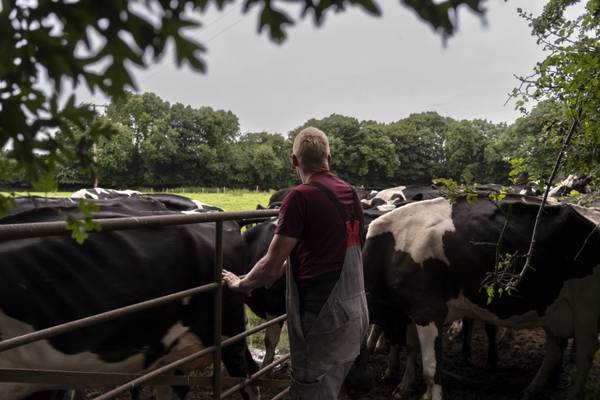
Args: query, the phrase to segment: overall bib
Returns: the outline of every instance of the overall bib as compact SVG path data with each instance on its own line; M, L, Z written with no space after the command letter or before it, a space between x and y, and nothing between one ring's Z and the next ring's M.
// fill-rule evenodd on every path
M333 400L337 398L345 378L360 350L361 344L367 332L369 321L364 287L360 235L360 223L356 208L358 204L355 192L355 219L349 219L345 209L330 190L317 182L308 184L322 190L335 205L346 228L346 247L345 260L339 278L317 316L305 332L302 325L299 294L291 263L288 258L287 283L287 318L290 344L292 370L290 394L290 399L313 400Z

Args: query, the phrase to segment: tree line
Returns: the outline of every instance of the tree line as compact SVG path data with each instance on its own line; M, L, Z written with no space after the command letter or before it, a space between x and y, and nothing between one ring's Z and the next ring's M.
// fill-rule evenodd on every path
M88 123L112 123L118 131L108 138L99 137L95 150L95 168L82 168L76 159L57 169L56 180L62 186L91 186L96 176L100 187L143 187L157 190L176 187L216 187L273 189L297 184L297 179L289 161L293 137L305 126L317 126L329 135L333 161L332 169L345 180L369 188L381 188L404 184L426 184L437 178L450 178L463 183L497 183L506 184L539 179L549 172L561 135L555 128L566 117L562 105L549 101L542 102L527 115L510 124L490 122L482 119L456 120L431 111L414 114L394 122L361 121L353 117L334 114L321 119L311 119L286 134L259 132L241 133L238 118L233 112L204 107L196 108L180 104L170 104L153 93L129 94L107 106L105 114ZM567 161L563 172L597 174L599 162L591 155L581 162L581 153L571 154L572 162ZM55 138L61 140L60 131Z

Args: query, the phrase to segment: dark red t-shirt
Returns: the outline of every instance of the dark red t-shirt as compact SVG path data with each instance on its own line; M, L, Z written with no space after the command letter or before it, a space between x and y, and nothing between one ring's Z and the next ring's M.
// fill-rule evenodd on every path
M307 185L300 185L291 189L284 199L279 212L279 220L275 233L281 235L300 239L291 254L296 280L305 280L313 278L323 273L336 271L341 269L344 263L346 248L346 228L337 208L322 190L316 187ZM330 189L346 209L349 217L354 214L354 202L351 186L330 172L325 170L310 177L309 182L318 182ZM362 222L362 208L358 207L361 213L360 219Z

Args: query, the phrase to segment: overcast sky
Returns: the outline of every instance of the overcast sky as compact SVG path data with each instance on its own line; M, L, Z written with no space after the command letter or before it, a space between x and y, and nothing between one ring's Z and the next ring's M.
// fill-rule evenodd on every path
M512 74L528 74L536 62L543 59L543 53L531 35L526 22L517 15L516 9L520 7L537 15L545 2L538 0L488 0L485 22L465 8L459 12L459 32L443 45L441 37L398 1L383 0L383 17L372 17L354 8L338 14L330 14L322 27L316 29L309 18L288 29L289 39L280 45L271 42L265 33L258 35L256 29L257 19L255 13L243 16L239 7L229 7L223 12L212 10L203 16L204 27L188 33L208 48L205 58L209 68L206 74L194 73L187 68L177 69L174 65L172 53L147 70L134 72L141 92L153 92L169 102L231 110L238 116L242 132L259 131L286 133L311 118L320 118L336 113L355 117L361 120L395 121L416 112L433 111L458 119L484 118L496 122L504 121L511 122L519 116L512 103L504 106L508 94L517 83ZM81 89L79 100L101 102L106 99L91 97Z

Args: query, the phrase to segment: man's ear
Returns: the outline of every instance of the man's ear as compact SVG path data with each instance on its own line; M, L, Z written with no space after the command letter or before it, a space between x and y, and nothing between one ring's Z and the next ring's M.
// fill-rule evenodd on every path
M328 166L331 167L332 162L332 158L331 154L328 154L327 157Z
M295 156L297 155L292 154L292 163L294 167L298 167L299 165L299 161L297 157Z

